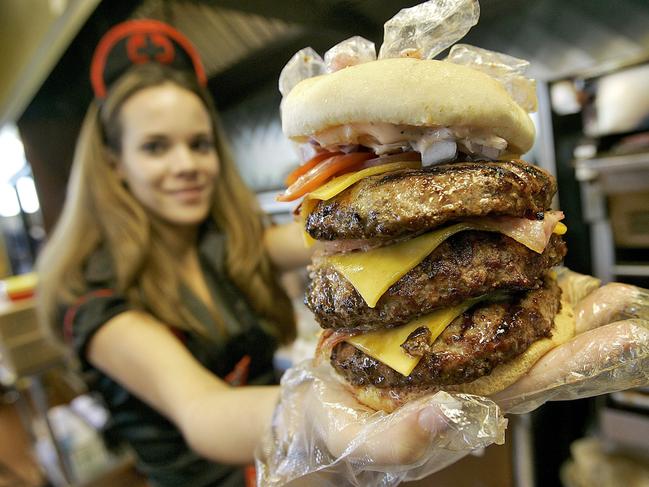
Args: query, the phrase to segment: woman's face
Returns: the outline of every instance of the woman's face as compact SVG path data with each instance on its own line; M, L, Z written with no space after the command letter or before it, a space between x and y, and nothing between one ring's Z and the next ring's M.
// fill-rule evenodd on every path
M151 212L172 225L197 225L205 219L209 212L214 182L219 170L219 160L214 144L212 126L207 110L197 95L172 83L143 89L132 96L123 104L119 115L122 131L121 152L117 165L118 174L124 180L132 194Z

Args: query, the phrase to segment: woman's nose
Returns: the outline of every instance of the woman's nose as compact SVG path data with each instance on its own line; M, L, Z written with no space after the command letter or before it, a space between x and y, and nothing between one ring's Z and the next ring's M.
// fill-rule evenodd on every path
M174 156L172 159L172 168L176 173L195 172L198 168L198 161L196 156L190 148L185 145L179 145L176 148Z

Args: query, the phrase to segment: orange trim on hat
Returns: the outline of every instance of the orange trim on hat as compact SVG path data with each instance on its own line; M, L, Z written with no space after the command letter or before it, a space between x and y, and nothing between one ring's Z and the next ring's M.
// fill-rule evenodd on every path
M90 72L91 83L96 97L101 99L106 96L107 89L104 77L104 73L108 56L117 42L130 36L136 36L133 42L127 42L127 48L129 59L136 64L149 60L139 57L135 49L144 38L145 33L149 35L163 48L163 53L155 57L156 61L166 65L174 60L173 44L169 43L169 38L178 43L191 59L196 76L200 84L204 86L208 83L205 71L197 51L189 39L177 30L166 23L154 20L131 20L119 24L110 29L101 39L93 55Z

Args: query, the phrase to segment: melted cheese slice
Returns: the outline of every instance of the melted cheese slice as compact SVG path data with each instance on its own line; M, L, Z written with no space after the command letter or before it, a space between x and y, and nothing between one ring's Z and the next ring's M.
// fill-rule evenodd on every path
M385 247L381 247L364 252L353 252L328 256L327 261L353 285L369 307L374 308L382 295L395 283L417 265L440 245L444 240L461 231L474 229L499 232L497 227L492 228L478 223L461 222L456 224L429 232L418 237ZM559 222L555 227L554 233L564 234L567 226ZM527 242L518 240L523 244Z
M313 210L319 201L325 201L332 198L360 180L367 177L393 171L404 169L415 169L421 167L421 162L417 161L403 161L380 165L354 172L349 173L336 177L305 196L300 209L300 220L304 229L307 217ZM315 240L304 230L303 231L304 244L308 247L312 246Z
M421 327L427 327L431 333L430 343L432 344L452 321L480 299L472 299L454 307L440 309L412 321L405 325L394 328L377 330L348 338L346 341L365 353L395 370L404 376L408 376L420 361L420 357L408 354L401 346L412 332Z
M418 237L385 247L381 247L364 252L352 252L345 254L339 254L328 257L327 261L350 282L363 298L369 307L373 308L382 295L396 282L418 264L445 240L457 232L474 228L468 223L459 223L427 233Z
M367 177L387 172L410 168L417 168L421 167L421 162L417 161L405 161L401 162L395 162L371 167L358 171L344 174L331 180L305 196L305 199L326 200L330 199L360 180Z
M553 231L553 233L560 235L562 235L566 234L567 230L567 226L561 222L558 222L555 227Z
M302 230L302 235L305 247L309 248L317 241L309 235L306 231L306 221L309 215L313 210L320 200L310 199L305 198L302 202L300 208L299 220Z

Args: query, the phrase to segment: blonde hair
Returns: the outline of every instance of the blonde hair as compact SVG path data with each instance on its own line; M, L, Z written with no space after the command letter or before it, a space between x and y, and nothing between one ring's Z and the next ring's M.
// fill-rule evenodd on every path
M78 140L67 190L67 197L59 220L37 262L40 282L38 294L41 316L56 332L62 328L57 322L59 306L72 304L88 291L83 271L88 257L102 245L106 246L112 258L116 280L115 291L126 296L131 303L150 312L164 323L178 328L207 334L201 324L188 313L180 298L180 282L173 255L158 236L156 222L121 182L115 169L111 154L119 156L121 133L119 113L124 102L138 90L170 82L197 94L211 116L216 146L220 161L220 171L215 183L211 217L226 236L226 268L229 276L243 294L252 308L269 322L273 332L280 342L287 342L295 338L295 321L289 298L277 281L276 274L261 243L266 222L254 195L245 185L238 174L228 149L209 93L197 83L193 76L153 63L133 67L114 83L101 106L93 100L85 117ZM218 315L214 317L222 326L222 317Z

